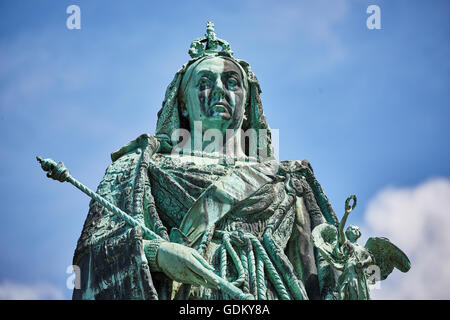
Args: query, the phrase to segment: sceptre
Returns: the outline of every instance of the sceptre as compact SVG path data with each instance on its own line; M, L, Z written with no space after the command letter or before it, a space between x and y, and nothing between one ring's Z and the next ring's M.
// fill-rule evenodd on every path
M43 159L37 155L36 159L40 163L43 170L47 172L47 177L62 182L68 182L90 197L98 202L103 206L126 221L129 224L134 227L140 227L145 235L151 240L158 239L165 240L140 222L132 217L122 210L102 197L98 194L87 187L71 176L70 172L65 166L63 162L56 163L53 159ZM250 294L246 294L236 286L206 268L205 272L211 277L217 280L220 289L232 297L239 300L252 300L255 298Z

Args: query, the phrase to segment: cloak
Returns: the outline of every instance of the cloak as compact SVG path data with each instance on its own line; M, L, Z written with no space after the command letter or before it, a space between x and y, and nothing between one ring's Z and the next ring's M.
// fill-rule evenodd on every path
M220 165L200 167L195 165L181 164L163 153L160 139L144 134L111 155L112 161L96 192L168 241L178 242L199 249L205 257L222 275L259 299L323 299L333 297L336 279L336 273L312 245L311 232L314 227L325 222L338 226L338 219L307 161L282 161L267 171L266 164L224 166ZM80 268L80 289L74 289L73 299L228 299L220 291L184 285L179 286L162 273L151 270L144 251L145 238L139 227L131 227L99 204L93 199L74 254L73 263Z

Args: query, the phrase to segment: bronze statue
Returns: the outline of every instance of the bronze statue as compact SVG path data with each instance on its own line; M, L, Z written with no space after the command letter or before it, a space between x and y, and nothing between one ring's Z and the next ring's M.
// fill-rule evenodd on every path
M61 181L69 181L93 198L74 256L73 264L80 266L81 288L74 290L73 299L335 299L338 274L335 263L327 252L314 247L310 231L321 225L339 226L339 222L308 161L277 161L274 156L271 132L263 112L258 81L247 62L234 58L229 43L216 37L213 23L208 23L205 37L194 40L189 50L192 59L182 66L168 87L158 117L155 135L144 134L111 155L112 161L95 193L74 179L61 163L39 159L48 176Z

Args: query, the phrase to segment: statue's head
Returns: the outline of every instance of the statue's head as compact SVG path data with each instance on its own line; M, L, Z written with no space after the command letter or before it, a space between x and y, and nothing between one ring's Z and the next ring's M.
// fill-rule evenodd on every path
M192 59L185 64L176 74L173 80L167 89L161 110L158 113L158 121L155 135L161 142L160 152L171 152L175 144L172 135L176 129L184 129L188 132L193 132L195 122L201 122L203 133L209 129L217 129L224 134L228 128L235 131L242 129L244 133L249 129L254 129L257 135L257 147L267 146L270 154L272 150L270 130L263 113L261 101L259 95L261 91L257 79L247 62L234 58L229 43L216 37L213 24L209 22L205 36L193 41L189 50ZM259 134L263 130L267 132L263 135Z
M352 225L351 225L346 229L345 234L348 240L353 243L357 241L360 238L361 234L360 228L356 226Z
M187 68L181 83L180 100L180 107L182 116L187 119L190 128L194 128L194 121L201 121L203 131L211 129L217 129L225 134L225 129L232 129L236 130L241 128L244 114L244 108L247 101L248 82L244 69L233 59L228 57L218 56L207 56L198 60Z

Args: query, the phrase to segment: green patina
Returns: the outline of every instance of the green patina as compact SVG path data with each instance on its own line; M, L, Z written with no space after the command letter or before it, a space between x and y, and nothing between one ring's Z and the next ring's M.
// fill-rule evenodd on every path
M75 251L73 264L79 266L81 287L74 290L73 299L365 299L369 298L368 283L378 280L366 272L374 266L378 267L380 278L384 279L396 267L405 272L409 269L409 260L400 250L385 238L370 238L365 247L357 245L360 230L352 226L345 235L342 231L351 209L347 203L343 222L339 222L308 161L277 161L273 156L271 132L263 112L258 81L247 62L234 58L229 43L216 37L213 24L208 22L206 35L193 41L189 51L192 59L178 71L166 91L154 137L145 133L111 155L112 161L95 193L72 177L63 164L38 158L48 176L59 181L68 181L91 197L90 209Z

